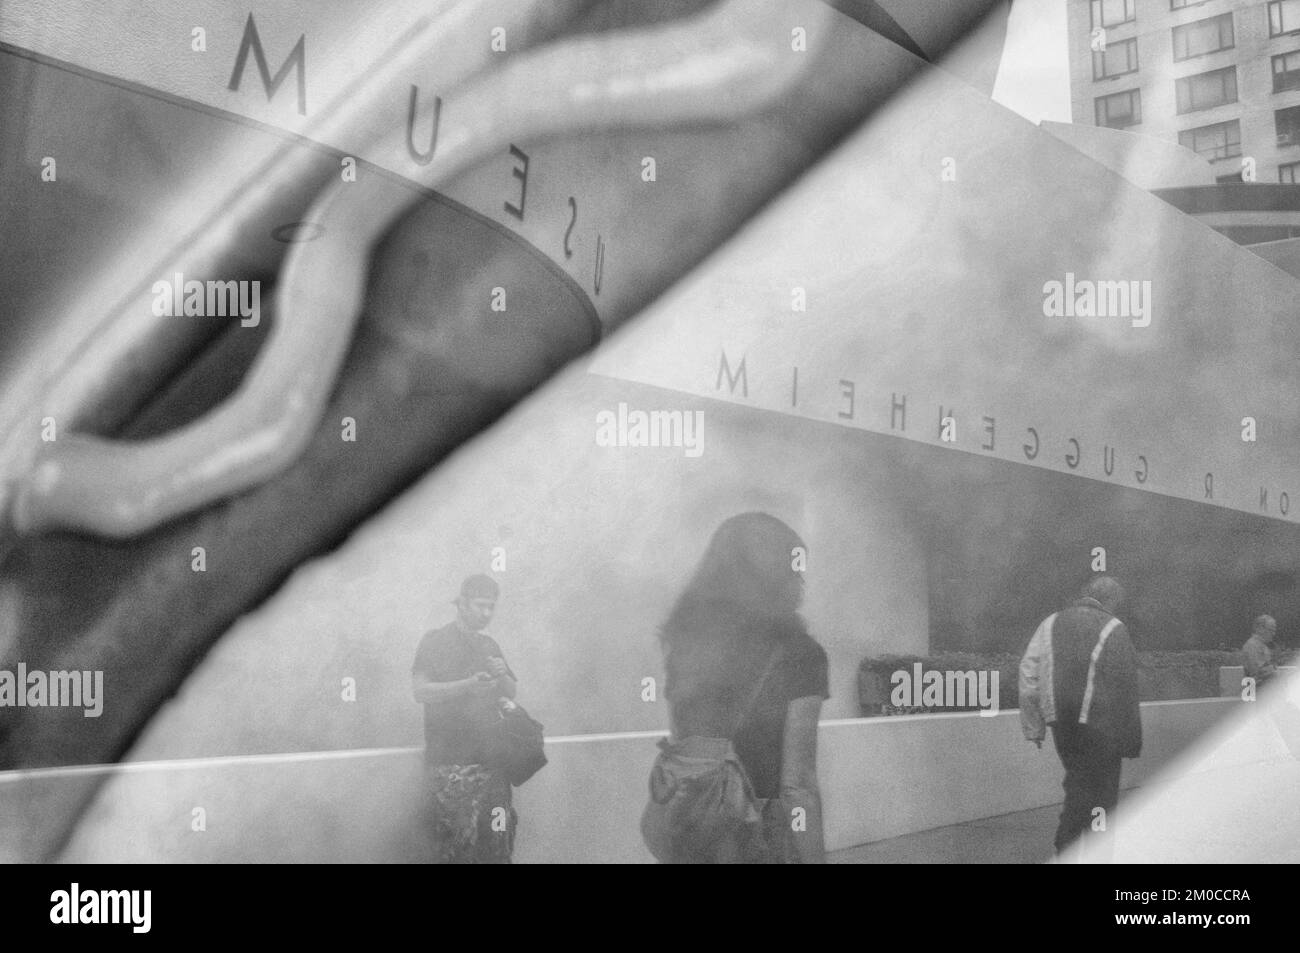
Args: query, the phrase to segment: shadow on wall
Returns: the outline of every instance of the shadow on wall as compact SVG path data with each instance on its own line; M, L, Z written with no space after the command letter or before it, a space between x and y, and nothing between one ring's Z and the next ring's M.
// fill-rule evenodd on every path
M1300 563L1300 526L1133 489L978 457L936 466L940 448L918 447L913 506L925 516L925 556L929 572L933 650L1020 654L1040 620L1070 601L1099 565L1122 581L1129 595L1120 612L1140 650L1236 650L1247 639L1252 618L1264 612L1278 619L1280 642L1291 642L1300 622L1300 597L1293 568Z

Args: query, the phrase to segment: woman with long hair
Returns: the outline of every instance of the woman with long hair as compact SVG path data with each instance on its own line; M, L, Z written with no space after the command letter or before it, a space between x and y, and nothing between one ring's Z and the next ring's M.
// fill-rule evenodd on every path
M669 830L662 839L669 862L728 862L816 863L824 861L821 807L816 771L817 728L822 701L829 696L826 653L809 634L799 612L803 594L805 547L796 533L782 521L762 512L749 512L726 519L715 532L696 571L661 629L672 737L662 748L685 757L714 756L718 739L727 739L750 785L761 821L739 827L723 844Z

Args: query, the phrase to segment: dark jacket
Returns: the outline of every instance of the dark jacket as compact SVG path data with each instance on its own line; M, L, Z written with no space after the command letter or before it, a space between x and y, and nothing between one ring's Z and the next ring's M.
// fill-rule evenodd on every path
M1032 638L1020 665L1020 698L1022 727L1027 738L1038 741L1044 737L1046 724L1079 725L1082 731L1099 739L1123 758L1138 758L1142 742L1136 653L1124 625L1092 599L1084 598L1044 620Z

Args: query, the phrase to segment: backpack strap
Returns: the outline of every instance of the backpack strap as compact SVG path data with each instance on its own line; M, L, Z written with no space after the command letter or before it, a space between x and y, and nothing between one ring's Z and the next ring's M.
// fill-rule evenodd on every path
M1110 634L1121 625L1120 619L1113 617L1102 628L1090 657L1085 690L1081 705L1080 715L1078 720L1078 724L1087 724L1094 694L1098 662Z
M745 724L752 712L761 694L763 688L783 653L784 645L779 644L771 650L764 669L751 691L739 718L731 734L733 738Z

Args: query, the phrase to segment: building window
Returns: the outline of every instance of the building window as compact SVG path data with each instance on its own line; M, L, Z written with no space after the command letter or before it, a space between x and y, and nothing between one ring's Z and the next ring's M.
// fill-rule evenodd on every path
M1234 66L1182 78L1176 81L1177 113L1182 114L1238 101L1236 70Z
M1275 111L1275 125L1277 137L1277 143L1279 147L1300 145L1300 105Z
M1222 184L1238 182L1244 182L1243 172L1238 172L1231 174L1216 176L1216 183Z
M1238 120L1233 120L1179 132L1179 144L1196 152L1205 158L1211 160L1241 156L1240 124Z
M1291 184L1297 184L1297 171L1300 170L1300 162L1293 162L1278 166L1278 177L1280 183Z
M1141 123L1140 91L1136 89L1095 98L1095 111L1096 125L1119 129Z
M1270 36L1276 36L1300 31L1300 0L1274 0L1268 5L1270 28Z
M1175 27L1172 31L1174 60L1179 61L1234 47L1235 41L1232 14L1228 13Z
M1300 88L1300 51L1296 51L1272 57L1273 88L1274 93Z
M1091 22L1093 30L1099 27L1110 27L1135 20L1135 10L1136 0L1091 0Z
M1106 79L1133 72L1138 69L1137 38L1133 38L1108 44L1104 52L1093 51L1093 66L1094 80Z
M1199 5L1207 0L1170 0L1170 9L1173 10Z

